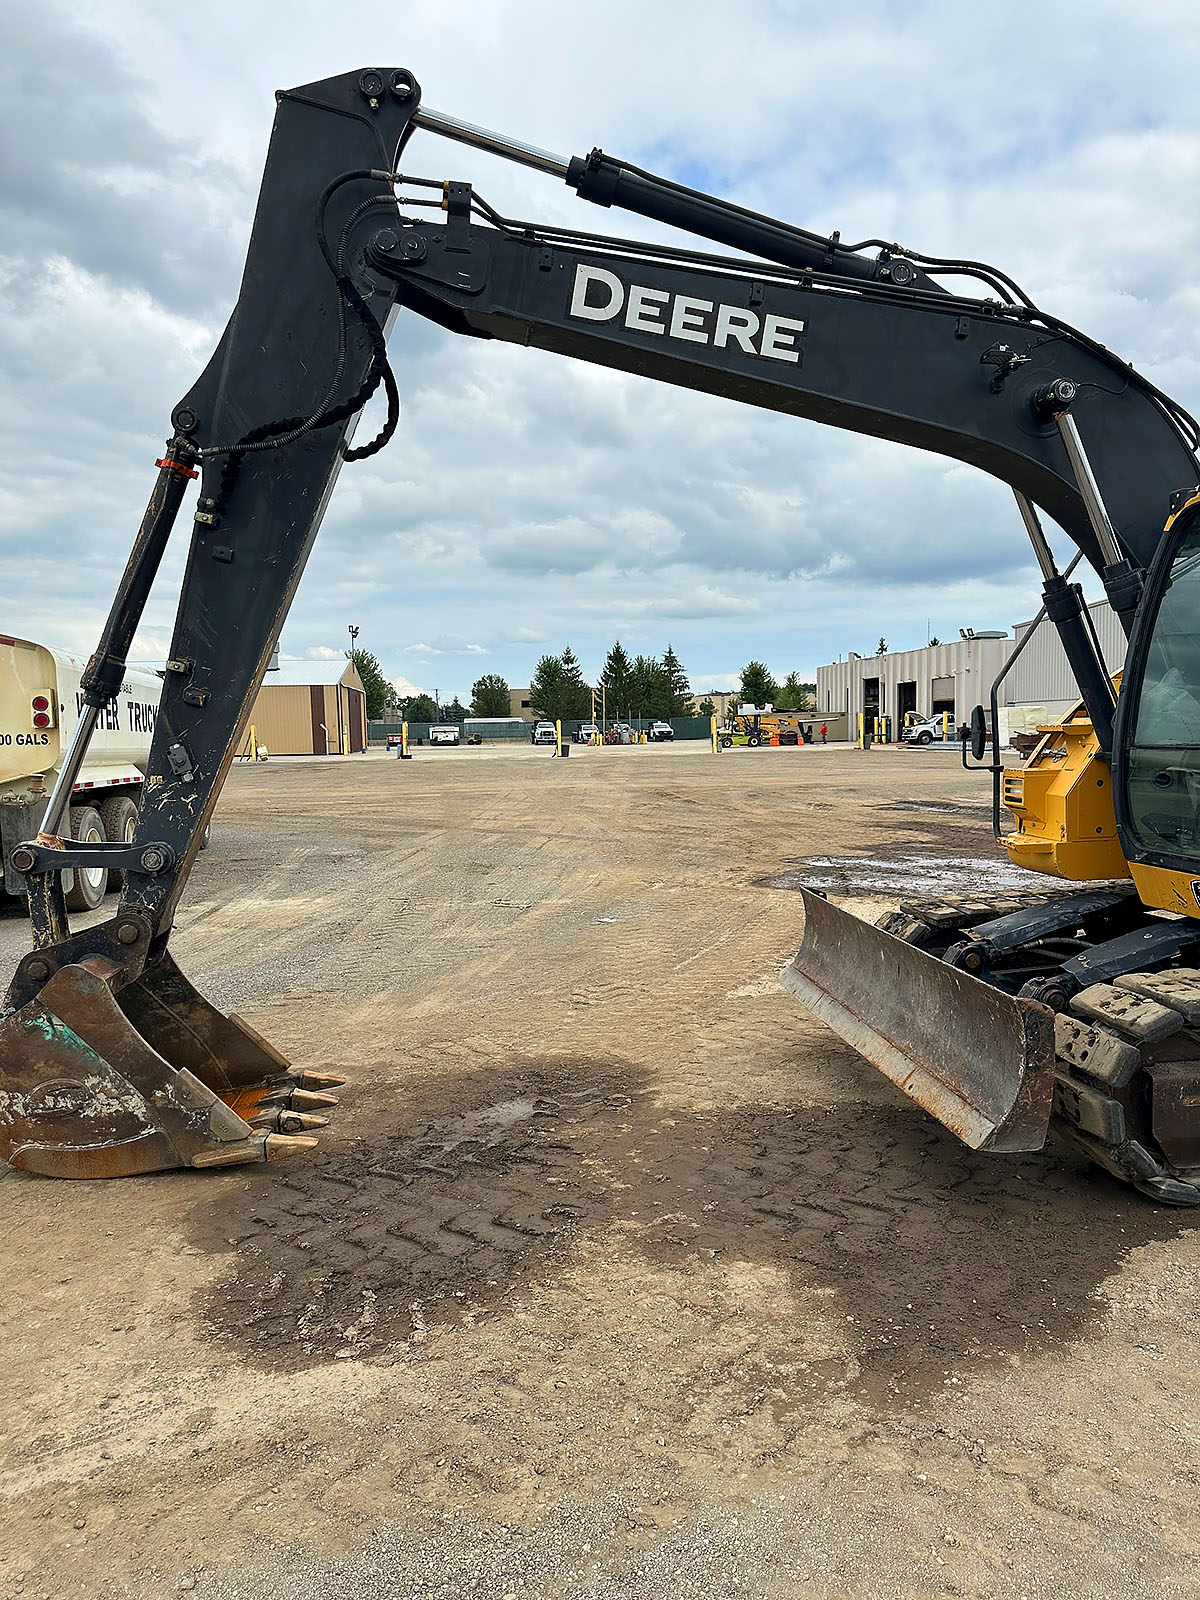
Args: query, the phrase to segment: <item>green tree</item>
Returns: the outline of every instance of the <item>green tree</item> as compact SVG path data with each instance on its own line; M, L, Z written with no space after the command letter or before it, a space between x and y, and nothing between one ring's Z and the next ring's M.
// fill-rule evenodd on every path
M510 696L509 687L505 679L497 674L484 674L472 687L471 711L475 717L503 717L510 715Z
M671 699L669 682L663 664L656 659L639 654L631 663L628 713L640 719L662 718L668 715Z
M761 706L778 703L779 686L763 663L751 660L742 670L739 689L740 702Z
M696 714L702 717L711 718L716 714L715 702L709 697L706 697L699 702Z
M624 717L630 714L629 698L631 689L631 663L619 641L615 641L606 657L600 680L604 688L607 714L610 719Z
M690 714L692 697L689 680L672 646L668 644L661 663L667 681L669 709L663 714L668 717L682 717Z
M583 720L591 716L592 689L584 680L579 662L568 643L564 648L560 660L563 672L565 690L564 702L570 708L559 714L565 718Z
M366 713L368 720L379 720L383 717L388 698L389 684L375 655L363 649L357 648L346 654L353 663L364 686Z
M403 718L410 722L437 722L439 717L439 709L433 697L426 694L417 694L408 698L403 704Z
M461 724L469 714L456 695L449 705L442 707L442 721Z
M567 681L561 658L553 655L545 655L538 661L530 686L530 707L546 720L554 721L570 714L565 708L570 702L572 688Z
M794 671L789 673L778 691L778 696L774 703L778 709L802 711L810 709L815 703L815 683L806 683L799 680L798 674Z

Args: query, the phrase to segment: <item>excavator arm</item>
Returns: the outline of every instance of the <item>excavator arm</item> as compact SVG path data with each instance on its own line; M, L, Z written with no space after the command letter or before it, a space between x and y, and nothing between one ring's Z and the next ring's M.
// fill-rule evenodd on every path
M520 343L936 452L975 465L1014 488L1060 614L1053 613L1095 723L1111 732L1111 689L1081 621L1078 595L1054 570L1033 506L1054 517L1102 576L1122 616L1132 616L1174 494L1196 482L1195 425L1174 403L1102 347L1036 308L1004 274L971 262L937 262L878 240L851 247L697 193L600 154L567 161L422 108L420 86L406 69L367 69L281 93L240 295L211 363L175 411L159 477L84 688L86 707L38 836L12 853L28 885L35 947L19 966L0 1012L0 1152L17 1166L59 1176L98 1176L266 1159L308 1147L334 1084L297 1071L239 1019L223 1017L185 979L168 953L171 920L343 462L373 452L394 432L404 385L387 363L384 338L399 307L463 334ZM92 725L119 687L130 643L186 487L200 475L191 540L135 839L83 847L64 836L67 805ZM417 127L494 151L564 179L587 200L636 212L740 252L724 256L503 219L467 183L399 174L401 155ZM125 875L118 911L107 923L72 933L62 898L63 868L107 864ZM360 409L380 385L388 396L388 419L375 441L351 444ZM946 282L982 285L984 295L952 293Z

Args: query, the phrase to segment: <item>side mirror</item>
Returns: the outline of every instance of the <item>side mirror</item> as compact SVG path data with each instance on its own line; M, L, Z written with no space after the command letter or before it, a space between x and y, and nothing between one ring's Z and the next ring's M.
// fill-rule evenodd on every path
M970 747L973 758L977 761L981 761L986 753L987 741L987 730L984 708L978 704L972 711L970 721Z

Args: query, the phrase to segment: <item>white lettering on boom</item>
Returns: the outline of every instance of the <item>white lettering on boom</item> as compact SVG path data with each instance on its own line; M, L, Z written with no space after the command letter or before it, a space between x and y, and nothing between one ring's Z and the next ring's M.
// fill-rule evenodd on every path
M626 284L614 273L604 268L579 263L576 267L568 310L569 317L596 323L614 323L624 311L623 325L631 331L662 336L721 349L733 347L750 356L798 364L803 357L797 341L806 330L806 320L770 313L758 314L749 309L638 284Z

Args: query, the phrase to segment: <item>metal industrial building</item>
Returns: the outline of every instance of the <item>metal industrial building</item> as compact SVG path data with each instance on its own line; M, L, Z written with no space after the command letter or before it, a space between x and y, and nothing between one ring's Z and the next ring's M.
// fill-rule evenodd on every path
M967 719L973 706L987 698L988 689L1014 644L1006 633L963 631L959 640L917 649L867 657L851 652L848 658L817 669L817 715L847 714L851 725L860 711L869 719L889 716L898 728L909 711L925 717L945 710L956 723Z
M1033 624L1017 623L1012 637L1000 631L963 630L957 641L869 657L856 655L817 669L817 712L824 717L847 713L852 730L858 712L870 718L888 716L898 728L909 710L922 716L947 711L956 725L966 722L975 704L988 705L992 682ZM1041 723L1057 720L1080 698L1054 626L1043 621L1001 685L998 698L1004 734L1031 730ZM1125 637L1107 601L1092 602L1088 609L1110 673L1120 668L1125 652Z
M1002 716L1006 711L1009 732L1031 731L1038 723L1056 721L1079 700L1079 694L1056 630L1049 622L1043 621L1001 686L999 700ZM1120 670L1125 657L1126 643L1123 631L1107 600L1090 603L1088 609L1109 673ZM1018 642L1028 633L1031 623L1017 624L1015 631Z
M250 718L258 744L266 747L272 755L357 753L366 746L365 689L355 666L348 658L324 662L287 663L267 673Z

